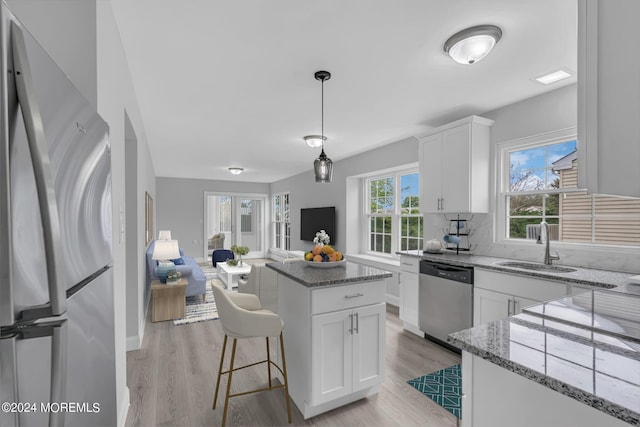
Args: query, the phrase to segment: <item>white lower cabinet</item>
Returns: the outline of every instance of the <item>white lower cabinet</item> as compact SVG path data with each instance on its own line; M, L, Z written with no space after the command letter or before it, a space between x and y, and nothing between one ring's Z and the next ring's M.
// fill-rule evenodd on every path
M538 301L526 298L511 295L479 288L474 288L474 318L473 322L474 326L517 314L521 312L522 308L536 304Z
M520 313L523 308L542 302L563 297L570 293L571 286L564 283L519 275L504 273L476 268L474 274L474 326L486 323Z
M331 401L382 382L384 377L384 353L385 303L317 315L312 316L312 404L316 405Z
M403 323L404 329L423 337L424 333L419 330L419 317L418 300L419 278L419 266L420 258L408 256L400 256L400 265L401 271L399 275L400 291L400 311L399 316Z
M283 331L289 386L289 393L292 400L306 419L378 393L379 386L385 379L386 293L386 284L384 280L359 282L329 286L308 287L278 273L278 306L279 314L286 324Z

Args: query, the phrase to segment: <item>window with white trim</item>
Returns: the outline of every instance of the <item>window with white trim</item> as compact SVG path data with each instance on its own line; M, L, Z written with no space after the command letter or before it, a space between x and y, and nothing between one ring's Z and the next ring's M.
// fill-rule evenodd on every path
M291 231L290 220L289 193L281 193L272 195L272 216L273 220L272 227L272 240L274 243L273 247L279 249L286 250L290 250L290 229Z
M366 199L365 211L366 221L367 251L372 253L390 255L399 250L406 250L421 249L423 245L423 217L419 210L419 173L414 169L410 169L364 179Z
M550 239L562 242L625 246L640 246L640 198L632 198L592 194L577 188L577 155L578 145L576 139L567 137L538 142L530 141L525 144L509 144L501 149L502 167L500 192L503 209L501 209L505 239L537 240L540 233L540 223L545 220L549 225Z

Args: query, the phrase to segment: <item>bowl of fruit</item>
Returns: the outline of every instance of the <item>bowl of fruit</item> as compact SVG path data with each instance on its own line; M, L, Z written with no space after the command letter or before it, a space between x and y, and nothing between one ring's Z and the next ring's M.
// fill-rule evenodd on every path
M315 268L331 268L344 265L346 261L341 252L337 251L329 245L316 245L312 250L305 253L304 258L308 266Z

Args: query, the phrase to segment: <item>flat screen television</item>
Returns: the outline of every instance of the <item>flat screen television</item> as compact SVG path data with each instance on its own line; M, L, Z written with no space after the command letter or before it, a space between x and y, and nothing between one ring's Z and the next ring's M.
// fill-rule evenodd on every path
M331 245L335 244L336 235L335 230L335 207L321 207L319 208L305 208L301 209L300 240L307 241L312 241L320 230L325 230L330 237L331 241Z

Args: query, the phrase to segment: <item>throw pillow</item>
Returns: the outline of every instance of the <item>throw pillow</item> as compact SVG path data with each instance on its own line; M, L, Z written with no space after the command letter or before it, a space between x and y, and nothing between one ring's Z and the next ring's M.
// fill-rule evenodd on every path
M174 264L175 265L184 265L185 263L184 259L182 258L179 258L171 260Z

